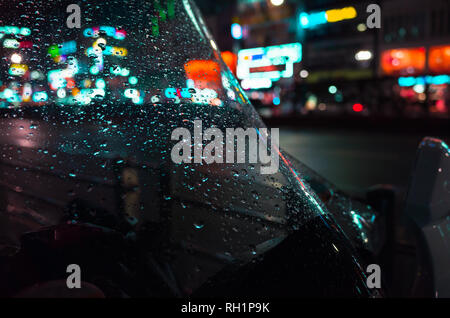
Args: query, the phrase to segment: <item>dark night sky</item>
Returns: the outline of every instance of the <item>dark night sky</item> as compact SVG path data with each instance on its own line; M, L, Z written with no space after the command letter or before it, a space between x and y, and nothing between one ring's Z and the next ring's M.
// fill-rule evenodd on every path
M212 15L216 14L220 12L225 8L229 6L233 5L238 1L236 0L195 0L196 3L201 10L204 15Z

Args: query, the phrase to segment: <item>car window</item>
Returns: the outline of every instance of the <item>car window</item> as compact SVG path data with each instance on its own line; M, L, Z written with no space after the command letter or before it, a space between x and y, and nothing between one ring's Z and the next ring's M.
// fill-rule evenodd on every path
M269 146L271 139L264 134L265 127L232 74L222 60L216 44L209 34L194 4L187 0L138 1L128 0L80 1L81 28L68 28L68 8L72 1L59 1L38 2L32 1L7 1L0 4L0 163L1 187L0 208L3 212L3 238L18 246L22 233L65 222L70 224L89 223L121 231L129 237L145 237L147 248L171 255L166 258L184 291L193 290L209 277L231 262L246 262L275 246L307 220L327 213L323 205L304 181L302 171L296 171L278 148L274 148L280 169L271 174L261 174L261 163L175 163L170 154L178 141L171 137L176 128L185 128L193 134L200 121L203 129L254 128L260 141Z

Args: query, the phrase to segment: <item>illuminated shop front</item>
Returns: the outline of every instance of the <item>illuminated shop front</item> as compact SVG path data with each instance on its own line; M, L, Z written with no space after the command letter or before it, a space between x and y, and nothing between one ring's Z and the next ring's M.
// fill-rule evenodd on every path
M450 76L450 45L441 45L438 46L398 49L387 50L382 53L380 66L383 76L397 77L397 88L394 89L405 103L405 106L413 112L418 111L425 111L437 115L443 115L447 114L450 106L449 92Z

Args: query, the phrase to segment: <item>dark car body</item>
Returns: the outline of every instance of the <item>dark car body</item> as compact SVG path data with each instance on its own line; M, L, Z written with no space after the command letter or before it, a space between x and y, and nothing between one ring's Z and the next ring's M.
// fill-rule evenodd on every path
M193 119L201 119L206 127L265 127L223 61L194 4L190 1L109 1L80 1L83 27L72 29L66 26L68 1L39 2L29 1L10 1L0 4L0 23L5 26L15 26L20 29L3 29L3 42L8 38L19 47L0 47L1 63L0 132L0 296L33 295L29 290L50 282L66 281L68 264L78 264L82 270L83 282L94 285L106 296L224 296L228 295L369 297L379 295L381 291L367 288L366 266L375 260L384 243L383 221L371 207L345 195L305 166L280 150L280 171L272 175L260 175L258 165L240 164L174 164L170 159L171 131L178 126L192 129ZM187 62L212 61L214 67L199 77L190 78ZM12 64L23 64L24 73L15 73ZM19 54L23 62L11 62L12 54ZM195 81L195 86L186 85L187 80ZM68 43L76 42L74 52ZM89 52L91 47L104 53ZM63 284L53 290L65 290Z

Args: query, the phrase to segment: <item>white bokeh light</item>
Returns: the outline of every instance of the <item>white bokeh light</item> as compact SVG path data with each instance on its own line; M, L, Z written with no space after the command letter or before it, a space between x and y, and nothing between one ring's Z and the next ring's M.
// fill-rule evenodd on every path
M14 63L21 63L22 59L22 58L19 54L15 53L13 55L12 53L11 60Z
M277 6L279 6L283 4L284 2L284 0L271 0L272 5Z

